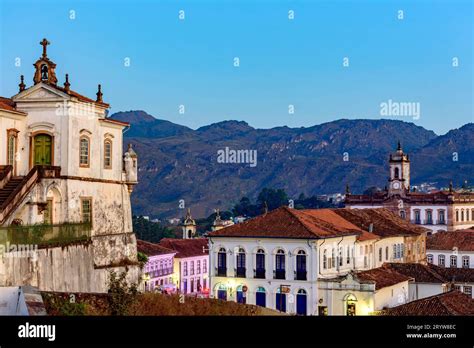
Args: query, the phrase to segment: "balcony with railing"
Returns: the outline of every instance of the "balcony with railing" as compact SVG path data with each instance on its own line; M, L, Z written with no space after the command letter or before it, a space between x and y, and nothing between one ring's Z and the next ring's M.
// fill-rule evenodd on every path
M227 268L225 267L216 267L216 276L223 277L227 277Z
M266 273L265 269L254 269L254 278L257 279L265 279L266 275Z
M274 270L274 279L286 279L286 271L283 269L276 269L278 270Z
M155 278L159 277L166 276L173 274L173 268L171 267L169 268L159 269L147 272L150 277L151 278Z
M305 270L296 270L294 273L294 279L297 280L307 280L307 271Z
M235 277L242 278L246 278L246 268L244 267L239 267L235 269L234 270Z
M68 244L86 241L90 240L91 236L91 225L88 223L80 223L74 224L46 225L42 224L25 226L16 226L0 227L0 244L21 245L36 245L39 247L63 246Z

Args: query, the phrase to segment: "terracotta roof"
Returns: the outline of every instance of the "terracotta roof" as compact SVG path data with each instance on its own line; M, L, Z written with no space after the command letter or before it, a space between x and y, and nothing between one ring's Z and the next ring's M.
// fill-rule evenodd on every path
M391 316L441 316L464 315L474 315L474 300L469 296L458 291L454 290L448 292L417 300L395 307L383 311L381 314Z
M335 209L335 214L336 213L360 228L368 231L370 224L373 224L372 233L381 237L404 236L409 236L418 235L422 233L427 233L428 229L412 224L387 209L383 208L359 209L353 209L346 208L342 209Z
M175 250L178 253L174 256L177 258L184 258L188 257L208 255L208 241L206 238L186 239L179 239L165 238L160 241L159 245L169 249Z
M380 239L380 237L372 233L365 231L363 231L357 238L358 241L365 241L369 240Z
M24 115L28 115L24 112L20 111L16 109L16 105L14 101L12 99L3 97L0 97L0 110L10 111L12 112L19 113Z
M474 269L471 268L441 267L431 264L429 266L432 270L438 274L446 280L446 282L461 283L474 283Z
M137 240L137 250L147 255L148 256L152 256L168 254L174 254L177 252L176 251L166 248L158 244L145 241L141 240Z
M453 191L455 192L443 191L436 191L428 193L420 192L407 192L404 197L400 197L398 198L408 203L439 203L452 204L450 197L453 197L455 201L462 200L468 200L472 201L474 198L474 193L466 192L461 192ZM382 204L393 199L394 198L385 191L373 193L375 195L364 195L348 194L345 198L345 203L350 205L365 204Z
M386 263L382 266L392 269L397 272L404 275L414 279L415 282L424 283L441 283L439 284L447 283L447 281L441 274L437 273L435 269L433 269L432 265L426 265L418 263Z
M426 250L453 250L454 247L461 251L474 251L474 230L457 230L459 231L443 232L439 232L431 235L427 237L426 246Z
M380 267L369 270L356 273L356 277L360 280L365 281L370 281L375 282L375 289L377 290L400 283L406 281L410 280L413 278L402 274L388 267Z
M243 237L311 239L327 238L348 235L358 235L362 233L362 230L339 216L329 209L301 210L291 209L287 207L281 207L270 212L245 221L241 223L229 226L214 232L210 232L208 236L215 237Z

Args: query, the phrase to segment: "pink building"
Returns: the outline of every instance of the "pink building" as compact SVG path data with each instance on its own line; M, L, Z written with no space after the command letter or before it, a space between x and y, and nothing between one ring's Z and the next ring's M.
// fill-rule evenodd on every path
M160 241L160 246L174 250L176 253L174 260L176 278L176 284L181 294L191 294L208 296L209 292L209 264L208 241L206 238L185 239L174 239L166 238Z
M145 282L145 291L165 291L168 293L176 292L176 285L173 278L174 270L174 257L177 252L164 247L158 244L148 242L140 240L137 240L137 250L148 256L148 261L144 267L144 271L146 279Z

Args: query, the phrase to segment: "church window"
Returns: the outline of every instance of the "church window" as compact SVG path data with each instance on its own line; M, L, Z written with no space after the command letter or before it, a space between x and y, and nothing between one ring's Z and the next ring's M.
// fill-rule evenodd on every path
M397 166L394 171L394 177L395 179L399 179L399 169Z
M107 169L111 169L112 167L112 141L108 139L104 141L104 168Z
M86 136L81 136L80 141L80 166L83 167L89 167L90 147L90 141L88 137Z
M82 218L82 222L85 223L91 223L92 221L92 199L90 198L81 198Z

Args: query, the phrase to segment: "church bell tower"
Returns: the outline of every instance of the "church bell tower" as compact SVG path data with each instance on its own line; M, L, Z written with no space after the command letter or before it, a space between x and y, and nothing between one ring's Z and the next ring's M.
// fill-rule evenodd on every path
M40 43L43 47L42 57L37 60L33 65L35 66L35 72L33 80L35 85L41 82L47 83L54 86L57 84L57 80L55 72L56 64L50 60L47 56L47 47L50 43L45 37Z
M192 219L191 213L189 208L188 207L187 213L182 225L183 237L183 239L191 239L195 237L196 233L196 224L194 219Z
M403 195L410 190L410 165L409 156L402 151L401 145L399 140L398 145L396 152L390 155L389 163L390 167L390 171L389 186L388 190L390 195Z

